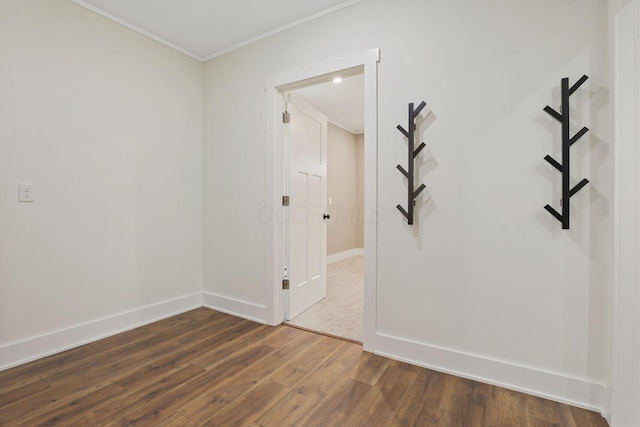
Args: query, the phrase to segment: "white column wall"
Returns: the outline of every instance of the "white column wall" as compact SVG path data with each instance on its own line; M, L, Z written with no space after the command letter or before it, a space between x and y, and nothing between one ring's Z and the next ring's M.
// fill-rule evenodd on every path
M614 296L612 382L613 390L611 416L612 427L630 427L640 425L640 327L640 172L640 83L640 0L612 0L610 16L614 90L613 95L614 103L613 120L615 136L615 189L616 193L615 214L615 252L616 256Z

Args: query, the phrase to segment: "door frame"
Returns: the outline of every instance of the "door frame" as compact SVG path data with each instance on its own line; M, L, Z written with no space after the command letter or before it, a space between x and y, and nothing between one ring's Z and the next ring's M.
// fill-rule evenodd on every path
M364 126L365 130L364 145L364 249L365 253L364 280L364 330L363 343L365 351L372 346L376 331L377 283L377 84L377 65L380 55L380 50L376 48L319 62L273 76L265 80L266 104L266 202L264 218L266 222L266 281L265 286L267 310L270 315L270 324L276 325L284 321L284 292L282 288L282 270L284 265L284 237L283 228L284 210L281 199L284 194L284 169L285 165L284 138L284 127L282 121L282 114L284 106L284 92L326 81L332 74L345 73L364 74Z
M612 427L636 425L640 422L640 410L637 405L640 394L640 366L636 362L640 356L640 272L638 265L640 259L640 182L640 126L638 122L640 111L640 0L610 0L610 56L612 76L613 104L612 118L614 138L615 170L614 242L614 272L612 329L611 382L611 402L606 403L606 411Z

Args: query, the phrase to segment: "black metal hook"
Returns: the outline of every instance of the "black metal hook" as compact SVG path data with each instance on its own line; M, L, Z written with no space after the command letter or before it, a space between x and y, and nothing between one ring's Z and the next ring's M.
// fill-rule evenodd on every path
M416 127L415 120L427 104L423 101L414 109L414 103L409 103L408 108L408 126L409 130L404 129L400 124L397 128L408 140L408 170L397 164L397 169L406 177L408 182L407 211L401 205L397 205L398 210L404 215L407 220L409 225L413 225L414 221L414 210L415 200L422 191L426 189L426 185L422 184L415 190L414 176L415 172L414 160L425 147L425 143L422 143L415 149L415 133Z
M561 113L547 105L543 110L562 124L562 161L561 163L548 155L543 158L562 174L562 213L560 213L548 204L544 207L549 213L562 223L562 229L570 229L570 198L586 185L590 182L586 179L581 180L575 187L570 187L570 147L589 131L588 127L584 127L573 136L570 136L570 112L569 97L589 78L584 74L575 84L569 87L569 78L561 78L561 100L562 98Z

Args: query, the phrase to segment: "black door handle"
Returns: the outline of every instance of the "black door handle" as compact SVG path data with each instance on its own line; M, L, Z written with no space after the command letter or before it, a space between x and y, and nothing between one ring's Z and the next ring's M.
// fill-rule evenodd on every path
M323 219L330 219L330 215L328 214L323 214Z

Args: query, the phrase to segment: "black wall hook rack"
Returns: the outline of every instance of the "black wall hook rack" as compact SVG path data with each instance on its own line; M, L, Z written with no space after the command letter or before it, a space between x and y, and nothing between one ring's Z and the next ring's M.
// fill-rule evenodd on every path
M589 131L588 127L584 127L573 136L570 135L570 112L569 97L589 78L584 74L575 84L569 87L569 78L561 78L561 97L562 99L561 112L558 112L549 106L545 106L544 111L560 122L562 125L562 163L560 163L549 155L545 156L545 160L562 173L562 213L557 212L554 208L547 204L544 208L562 223L562 229L570 229L570 198L586 185L590 182L585 178L572 188L570 187L570 147Z
M405 130L400 124L397 128L408 140L408 171L398 164L397 169L407 178L408 184L407 211L401 205L397 205L398 210L404 215L407 220L409 225L413 225L414 221L414 211L415 199L426 187L423 183L415 190L414 176L415 172L414 160L425 147L423 142L415 149L415 135L416 127L415 120L427 104L423 101L414 110L414 103L408 103L408 126L409 130Z

